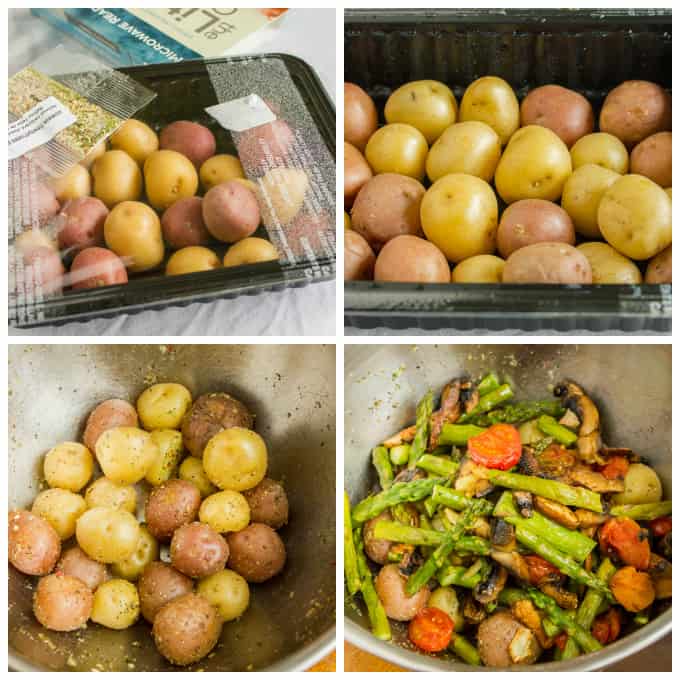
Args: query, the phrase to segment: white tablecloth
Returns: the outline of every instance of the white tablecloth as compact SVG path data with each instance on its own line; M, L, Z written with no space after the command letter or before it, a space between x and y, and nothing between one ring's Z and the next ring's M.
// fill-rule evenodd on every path
M10 335L165 335L335 335L335 282L325 282L297 289L176 308L120 316L114 319L99 319L86 322L24 330L10 329ZM293 54L305 60L314 67L331 97L335 100L335 9L293 9L273 26L248 38L238 48L239 53L282 52ZM10 9L8 22L10 74L29 64L46 51L70 40L43 20L33 17L27 9Z

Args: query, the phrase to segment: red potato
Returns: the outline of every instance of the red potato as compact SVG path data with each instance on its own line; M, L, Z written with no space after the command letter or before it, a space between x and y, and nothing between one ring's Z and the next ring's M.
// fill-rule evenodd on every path
M39 182L31 186L31 192L29 196L28 208L25 212L26 219L24 226L31 227L42 227L55 217L59 213L60 206L53 188Z
M65 270L59 253L50 248L44 247L35 247L23 255L25 286L36 294L40 292L44 295L52 295L60 292L64 286Z
M25 574L38 576L47 574L52 571L59 557L61 549L61 542L56 531L46 520L26 510L14 510L9 512L8 519L8 555L9 561L16 569Z
M229 547L229 554L228 567L242 576L247 582L261 583L280 573L286 563L286 551L283 542L277 533L270 527L264 524L254 523L242 530L231 533L227 536Z
M100 435L107 430L116 427L138 427L138 418L137 413L133 405L123 399L110 399L101 403L89 414L83 436L83 442L88 449L94 452Z
M93 604L93 594L86 584L77 578L60 573L55 573L44 577L39 580L33 599L33 611L36 618L44 627L52 630L66 632L76 630L85 626L90 616Z
M378 539L374 537L373 532L376 523L380 521L392 521L391 511L387 510L365 523L363 527L363 532L364 550L366 554L370 559L378 564L383 565L388 564L388 555L392 545L392 541L384 539Z
M17 235L14 241L14 246L17 252L23 257L35 249L42 247L57 251L58 246L56 241L48 230L29 228Z
M160 609L173 600L193 591L193 581L166 563L155 561L146 566L137 584L140 600L141 615L152 624L157 614Z
M431 591L425 585L411 597L407 594L405 588L407 579L401 574L396 564L388 564L381 569L375 581L375 585L377 593L388 617L398 621L409 621L426 605Z
M202 213L206 228L214 238L227 243L233 243L249 236L255 232L260 222L260 212L257 200L253 192L237 181L232 180L213 187L207 192L202 202Z
M370 137L376 130L378 126L378 116L376 107L370 96L360 87L356 84L344 82L344 139L361 151L363 151Z
M57 571L64 574L78 579L84 583L93 593L99 585L111 578L107 565L91 559L80 547L76 546L69 549L63 553L57 565Z
M176 121L165 127L161 132L159 138L159 148L173 150L185 156L198 168L209 158L215 155L216 147L216 141L212 132L205 126L189 121Z
M376 256L367 241L359 234L352 230L344 230L344 280L369 280L373 279Z
M161 226L165 240L170 247L177 250L185 247L205 245L211 242L211 236L205 225L202 210L203 199L195 196L180 199L167 208L161 218Z
M104 224L109 213L108 207L99 199L88 196L67 201L59 214L64 219L58 229L58 242L61 250L72 249L76 252L88 247L104 245Z
M119 284L124 284L128 282L127 270L121 258L112 251L105 248L95 247L88 247L77 254L71 265L69 280L74 289L86 289Z
M366 160L360 151L350 144L346 142L344 144L344 204L346 209L350 209L356 197L360 190L372 177L372 171Z
M589 262L583 253L569 244L559 243L542 242L523 247L513 253L506 261L503 272L503 283L535 284L592 284L592 270Z
M649 262L645 273L644 282L650 284L668 284L672 283L672 245L668 247L652 258Z
M436 246L422 238L410 235L401 235L394 238L384 245L376 261L375 268L375 281L384 281L428 283L450 283L451 272L446 258Z
M276 530L288 523L289 505L287 496L283 487L279 482L265 477L257 486L242 492L250 508L250 518L251 522L266 524Z
M284 160L295 142L295 133L286 121L278 119L270 123L255 127L238 134L236 138L236 144L240 160L247 169L255 170L263 159L270 157L274 159Z
M145 516L148 529L152 535L160 541L168 541L176 530L183 525L195 521L201 502L200 493L196 486L187 481L178 479L171 479L152 490L147 500L145 508Z
M171 560L173 567L182 573L192 578L203 578L223 570L229 557L229 550L226 540L216 531L206 524L199 522L193 522L177 529L174 533L170 547Z
M635 146L630 155L630 173L642 175L647 177L663 188L670 187L672 183L672 132L659 132L645 139Z
M578 92L556 85L545 85L530 91L520 106L521 126L538 125L549 128L558 135L567 146L571 147L577 140L593 131L594 125L594 117L592 107L589 101Z

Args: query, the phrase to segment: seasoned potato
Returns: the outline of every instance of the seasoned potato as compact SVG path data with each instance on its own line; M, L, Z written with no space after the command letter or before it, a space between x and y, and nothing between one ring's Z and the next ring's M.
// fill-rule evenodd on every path
M207 524L199 522L193 522L177 529L173 535L170 547L170 554L173 567L182 573L192 578L203 578L216 573L224 569L229 553L227 542L217 531Z
M214 135L207 127L191 121L176 121L166 126L161 132L159 138L160 149L169 149L187 158L198 168L208 159L215 155L216 143Z
M457 109L457 103L454 95L450 88L443 83L433 80L421 80L404 84L391 94L386 103L384 113L387 124L403 123L413 126L423 134L428 144L434 143L446 129L456 121Z
M128 119L111 135L110 140L112 149L118 149L124 151L138 164L143 165L147 157L159 148L159 142L158 137L154 131L147 125L141 121L133 119Z
M361 151L363 151L370 137L376 130L378 126L378 115L375 104L369 95L360 87L352 83L344 82L344 139Z
M466 259L460 262L453 270L451 279L453 283L501 283L505 261L499 257L492 255L478 255Z
M93 593L82 581L74 577L59 573L54 573L39 579L33 598L33 612L36 618L41 625L51 630L66 632L76 630L85 626L92 610L93 602Z
M138 582L138 588L142 616L152 624L156 615L161 608L174 599L192 592L193 588L193 583L191 579L176 570L168 564L156 560L145 567Z
M494 76L487 76L478 79L469 85L464 94L460 104L458 121L479 121L485 123L495 130L500 140L502 146L506 145L511 137L520 126L520 109L515 93L508 83L502 79Z
M25 574L38 576L50 573L59 558L61 547L61 543L57 533L50 523L37 515L25 510L13 510L8 513L8 553L9 561L16 569Z
M293 221L299 214L304 204L306 195L310 185L309 176L303 169L276 167L267 172L258 182L258 201L262 211L261 217L264 224L269 227L274 227L286 225Z
M370 138L365 149L365 156L374 174L389 173L394 173L408 176L422 182L425 174L425 166L428 149L427 141L421 132L413 126L401 123L392 123L379 128Z
M449 283L451 274L449 266L445 256L439 248L425 239L410 235L401 235L390 240L381 250L375 264L375 281L415 282L420 283Z
M140 529L139 524L133 515L127 511L104 507L95 507L88 510L80 516L76 524L76 538L80 546L89 557L103 563L109 563L118 562L130 556L134 551L139 541Z
M540 126L530 125L517 131L509 141L496 169L495 178L496 189L503 200L508 204L521 199L532 198L554 201L560 197L566 180L572 171L571 159L568 149L559 137L549 129Z
M218 491L217 487L212 484L208 478L203 467L202 460L191 455L184 459L180 465L178 473L179 478L194 484L200 492L202 499Z
M267 448L263 439L254 431L240 427L232 427L218 433L210 439L205 448L203 455L203 465L206 473L211 482L220 488L241 491L252 488L258 484L264 477L267 469Z
M589 262L585 255L571 245L560 243L551 243L545 242L526 246L515 251L507 260L503 272L503 283L536 283L587 284L592 283L592 273Z
M465 625L465 622L462 610L463 608L459 602L455 589L451 587L440 587L433 591L427 601L427 607L435 607L446 613L454 623L454 630L458 632L462 631Z
M250 594L247 581L236 572L229 569L225 569L200 580L197 586L196 592L216 608L224 622L230 621L238 618L245 612L249 605Z
M344 280L369 280L373 278L376 257L368 242L361 235L354 231L346 229L344 233Z
M72 263L69 276L70 283L74 290L94 288L111 285L124 284L128 282L127 270L121 258L112 251L105 248L93 247L88 247L78 253Z
M145 517L149 531L159 540L166 541L170 539L175 530L184 524L188 524L196 518L201 502L200 493L194 485L184 480L172 479L152 490L147 500L145 508Z
M512 616L508 610L500 610L483 620L478 629L478 646L482 663L486 666L496 668L507 668L515 665L510 649L516 650L513 640L523 640L521 654L527 664L533 664L541 654L542 649L532 632L525 626Z
M277 530L287 524L289 509L288 498L281 483L265 477L257 486L243 492L243 494L250 508L250 521L266 524Z
M215 269L220 268L221 264L220 258L211 249L201 246L190 246L181 249L171 255L167 263L165 272L166 276L173 276L205 271L211 271Z
M142 480L159 455L158 447L149 433L135 427L116 427L107 430L97 439L96 450L96 457L105 476L112 481L119 484L133 484Z
M120 561L112 563L111 570L114 575L119 578L134 582L138 580L143 572L147 565L159 559L159 546L155 537L151 534L146 526L141 525L139 537L136 548L131 555Z
M31 511L49 522L56 531L63 542L74 535L77 519L87 510L87 505L83 497L66 489L52 488L39 493L34 500Z
M285 565L286 557L286 551L283 542L277 533L270 527L264 524L254 523L243 530L231 533L227 537L229 548L229 557L228 566L239 574L248 582L259 583L266 581L281 572Z
M651 259L648 264L645 274L645 283L652 284L672 283L672 246L669 246Z
M50 486L78 492L88 483L92 476L94 467L93 455L86 446L75 442L64 442L54 447L46 454L43 465L45 479Z
M218 154L206 160L200 167L199 176L201 185L206 192L216 185L238 178L245 178L243 167L238 157L228 154Z
M83 436L83 441L86 447L91 451L95 451L97 441L100 435L105 431L113 427L124 426L136 427L138 424L138 417L134 407L128 402L121 399L109 399L98 405L90 414L88 418Z
M93 194L102 201L108 208L112 208L121 202L136 201L141 197L143 183L141 171L136 162L127 154L119 149L106 152L94 162L92 167L93 189Z
M240 530L248 526L250 519L250 509L248 503L242 494L236 491L227 489L208 496L201 504L199 512L199 519L217 532L221 533Z
M202 197L193 196L178 200L165 210L161 218L161 224L163 236L170 247L176 249L192 246L207 245L212 238L204 223L202 209Z
M587 164L579 167L571 174L565 183L561 200L562 207L569 215L577 232L588 238L602 238L598 222L598 210L600 202L604 194L621 176L609 169L593 164Z
M183 452L182 435L178 430L166 429L160 430L152 430L151 437L158 447L159 455L148 470L145 476L146 481L153 486L157 486L167 481L175 474Z
M430 187L423 198L420 209L422 228L429 241L439 248L450 262L458 262L476 255L493 253L496 245L496 234L498 223L498 206L495 194L487 183L474 176L462 174L451 174L443 177Z
M110 578L109 570L106 565L91 559L80 547L76 546L69 549L63 553L56 567L56 571L66 575L75 577L84 583L90 590L94 591L97 587Z
M344 145L344 205L347 210L351 208L357 195L360 190L371 178L373 174L369 165L361 152L349 143L345 142Z
M619 253L608 244L599 242L588 242L580 244L577 249L586 256L590 264L592 272L592 284L638 284L642 282L642 276L636 264L632 261Z
M603 195L598 208L598 224L605 239L617 250L631 259L640 260L652 258L670 245L672 237L672 221L671 200L660 187L647 178L639 175L625 175L612 184Z
M76 164L66 173L62 176L55 179L52 184L58 201L63 203L72 199L77 199L90 196L92 189L91 177L87 169L80 164Z
M646 465L639 463L633 463L629 467L624 479L625 490L612 496L612 500L614 504L637 504L652 503L660 501L663 495L663 489L658 475L654 469Z
M85 491L85 500L89 508L100 507L105 507L123 510L134 514L137 506L137 493L134 486L128 485L118 484L105 477L100 477Z
M178 429L192 402L192 395L186 387L178 383L157 383L143 391L137 400L137 411L143 427L148 430L165 429Z
M226 393L210 393L198 397L182 421L182 433L185 446L192 455L201 458L206 445L213 436L222 430L233 427L240 427L251 429L253 425L253 417L244 404Z
M570 153L574 170L586 164L594 164L623 175L628 172L629 159L627 147L615 136L604 132L597 132L585 136L578 140L570 149Z
M257 200L253 192L235 180L232 180L215 186L208 191L203 199L202 208L203 217L206 228L214 238L227 243L233 243L251 235L255 232L260 222L260 211Z
M198 188L198 176L195 168L190 159L175 151L164 149L150 154L144 163L144 179L147 198L152 207L160 211L164 210L178 200L195 195Z
M630 158L630 169L631 173L642 175L647 177L662 187L670 187L672 183L672 132L660 132L646 138L633 148Z
M140 611L139 595L135 586L127 580L121 579L112 579L105 582L98 587L94 594L93 604L90 618L96 623L115 630L123 630L133 625L139 617Z
M401 574L396 564L388 564L381 569L375 581L376 591L388 617L398 621L409 621L425 606L430 595L429 589L424 586L410 597L406 592L406 577Z
M279 256L278 252L275 246L268 240L256 237L247 237L231 246L225 255L223 261L223 266L228 267L278 260Z

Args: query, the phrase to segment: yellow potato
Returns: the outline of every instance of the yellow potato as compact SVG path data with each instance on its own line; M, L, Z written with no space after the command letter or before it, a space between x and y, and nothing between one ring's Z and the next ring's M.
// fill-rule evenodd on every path
M572 220L576 231L587 238L602 238L597 218L599 204L606 190L621 177L618 173L595 164L587 164L579 167L570 175L564 185L561 201L562 208L566 211Z
M200 181L201 185L206 192L214 186L233 179L245 179L244 171L241 163L237 156L226 154L219 154L208 159L201 165L199 173Z
M572 145L570 153L574 170L586 164L594 164L613 171L619 174L624 174L628 172L629 162L629 155L625 145L614 135L602 132L587 134Z
M126 579L111 579L101 584L95 592L91 616L92 621L108 628L116 630L123 630L133 625L139 617L140 611L140 600L136 587Z
M642 275L636 264L632 261L618 252L608 244L600 242L587 242L576 246L587 258L592 269L592 284L638 284L642 282Z
M498 208L496 196L488 184L476 176L461 174L452 174L445 176L433 184L428 190L422 200L420 210L422 228L428 240L438 247L451 262L459 262L475 255L490 254L495 250L498 221Z
M286 225L296 217L303 205L309 185L309 178L306 172L300 169L278 167L269 171L259 180L258 193L258 201L262 214L262 220L266 226Z
M491 254L474 256L466 259L461 262L452 270L452 283L502 283L503 271L505 261L501 258Z
M494 129L500 139L501 145L505 145L520 125L520 109L516 95L508 83L502 79L494 76L487 76L478 79L468 86L461 101L458 119L460 121L479 121L485 123Z
M80 547L88 556L97 561L105 563L119 562L130 556L136 548L139 541L140 531L139 523L131 513L121 510L103 507L95 507L88 510L80 516L76 524L76 538Z
M237 266L247 264L276 260L279 258L278 252L272 243L264 239L256 237L248 237L231 246L224 257L223 263L225 267Z
M159 454L145 475L145 479L153 486L158 486L174 476L183 452L182 435L180 431L172 429L158 429L151 432L151 437L158 447Z
M241 177L235 177L231 179L241 184L250 190L257 195L258 191L258 187L256 183L251 180Z
M76 492L80 491L88 483L92 476L94 467L94 462L92 454L84 445L74 442L64 442L54 447L46 454L43 466L44 476L50 487L56 487Z
M198 176L192 162L181 154L175 151L165 149L152 152L144 163L144 178L147 197L152 207L160 211L164 210L178 200L195 195L198 188Z
M193 484L199 489L202 499L218 491L217 487L213 485L207 476L203 467L203 463L201 459L189 455L181 464L178 471L178 477Z
M137 201L142 193L142 176L139 166L129 155L120 150L107 151L92 164L93 195L103 201L108 208L112 208L118 204L127 201Z
M53 180L52 185L58 201L63 203L71 199L79 198L91 195L92 189L92 184L90 175L87 169L82 165L76 163L67 173L60 177Z
M114 576L131 581L137 581L148 564L155 561L159 560L159 545L157 540L144 525L141 525L139 539L136 548L132 554L123 560L112 563L111 570Z
M668 187L670 188L666 188L665 191L667 193L668 197L672 199L672 187Z
M426 170L429 178L433 183L448 173L462 173L476 176L488 182L492 180L497 165L501 155L500 139L494 130L487 124L477 121L466 121L451 126L444 131L431 148L428 154L426 162Z
M413 126L401 123L392 123L379 128L370 138L365 149L365 156L374 174L393 173L410 176L422 182L425 172L425 166L428 149L427 141L421 132Z
M557 135L549 129L541 126L531 125L520 129L512 137L502 155L495 173L495 187L502 199L509 204L518 200L532 198L553 201L560 198L566 180L572 171L571 158L567 147Z
M202 579L198 583L196 592L216 608L225 622L237 619L249 607L249 587L247 581L235 571L226 569L217 573Z
M57 240L47 231L39 229L30 228L17 235L14 241L14 246L18 253L24 256L37 248L46 248L57 252L59 249Z
M400 87L391 94L386 103L384 112L387 123L404 123L415 127L424 135L428 144L432 144L443 132L446 128L456 122L457 106L454 94L449 87L442 83L434 80L421 80L408 83Z
M111 136L110 141L112 149L118 149L124 151L139 165L143 165L148 156L159 148L159 139L155 132L147 125L141 121L133 119L128 119Z
M218 433L209 440L204 450L203 457L203 466L210 481L221 489L228 489L238 491L246 490L254 487L265 477L267 466L267 449L264 441L256 432L240 427L232 427Z
M351 219L348 213L344 211L344 228L347 229L351 229Z
M598 222L601 232L608 243L621 253L634 260L645 260L653 257L670 245L672 238L672 217L671 200L663 189L647 178L639 175L625 175L616 181L605 193L600 202L598 210Z
M133 484L143 479L150 468L159 455L159 449L150 434L138 428L132 427L116 427L105 431L99 438L96 445L96 457L105 476L112 481L119 484Z
M143 427L148 430L165 429L176 430L180 428L183 417L190 407L192 402L192 395L186 387L178 383L157 383L143 391L137 400L137 411Z
M130 485L117 484L105 477L101 477L88 487L85 493L85 500L89 508L102 507L124 510L134 514L137 506L137 493L135 487Z
M219 533L239 531L247 527L250 522L250 508L247 501L243 495L236 491L227 489L208 496L201 504L199 511L199 519Z
M82 496L65 489L53 488L41 492L35 498L31 511L46 520L55 530L63 542L74 535L77 520L87 509L86 503Z
M172 276L212 270L219 268L221 264L219 257L209 248L201 246L188 246L174 252L167 262L165 274L168 276Z
M154 268L162 262L165 252L160 222L157 214L148 206L142 203L133 201L125 201L114 208L106 219L104 229L105 240L108 247L121 258L129 271L134 272L143 272Z

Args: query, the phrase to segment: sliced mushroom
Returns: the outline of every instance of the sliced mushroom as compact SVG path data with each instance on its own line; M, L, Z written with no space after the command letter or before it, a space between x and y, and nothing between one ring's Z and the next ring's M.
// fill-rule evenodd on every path
M499 550L491 550L490 557L504 567L514 576L520 580L528 582L530 579L530 574L528 566L521 554L517 551L507 552Z
M610 447L603 445L600 451L605 458L609 458L615 456L622 456L627 458L631 463L640 462L641 460L640 456L634 453L632 449L620 447Z
M479 603L486 604L496 601L498 597L505 586L508 574L505 568L498 563L494 562L490 573L486 581L481 582L474 588L474 597Z
M461 385L460 402L462 404L464 413L467 414L476 408L479 403L480 396L477 387L470 381L466 381Z
M411 443L415 436L417 426L413 425L402 430L383 441L382 445L388 448L391 448L406 443Z
M463 458L454 486L455 490L477 497L479 497L491 492L494 488L488 477L488 469L481 465L475 463L467 456Z
M593 401L588 397L580 386L575 383L567 381L555 387L555 395L561 398L564 407L572 412L578 417L579 423L577 446L580 458L587 463L604 464L604 459L598 454L602 444L600 437L600 424L599 413Z
M423 479L426 477L426 473L422 470L418 468L409 469L407 468L397 474L394 479L392 483L405 482L410 482L419 479Z
M579 525L579 520L573 511L566 506L558 502L538 496L534 497L534 504L537 510L554 521L569 529L576 529Z
M510 552L516 548L515 531L513 526L501 518L492 518L490 526L490 540L493 546Z
M475 625L481 623L487 616L485 609L474 599L472 592L468 592L466 595L463 606L463 616L467 624Z
M439 410L433 413L431 420L431 427L429 444L429 448L432 449L437 446L441 432L442 426L446 423L452 423L458 420L461 410L461 406L459 402L461 387L461 381L458 378L445 385L442 391Z
M579 522L579 526L582 528L587 528L596 527L604 523L608 518L606 514L602 513L597 513L583 509L576 509L574 512Z
M574 412L569 409L567 409L565 413L559 421L560 424L568 428L573 429L577 429L580 425L580 421L578 417Z
M672 564L667 560L653 553L650 555L650 568L648 572L652 579L655 591L656 599L666 599L672 597Z
M522 452L518 464L518 471L522 474L532 476L538 475L541 471L540 465L532 449L526 446L522 448Z
M541 591L554 599L560 607L564 609L573 610L578 607L578 598L576 594L569 591L559 584L548 581L540 582L538 586Z
M624 491L625 485L623 480L613 479L608 479L602 474L582 465L573 467L569 474L569 477L572 483L585 487L597 493L619 493Z
M530 518L533 513L533 498L531 493L526 491L513 491L512 495L516 505L521 515L526 518Z
M512 604L511 611L514 617L532 631L543 649L548 649L554 644L554 640L546 634L543 628L541 616L531 601L527 600L520 600Z
M672 532L668 531L660 540L658 544L659 549L666 558L670 559L672 556Z

